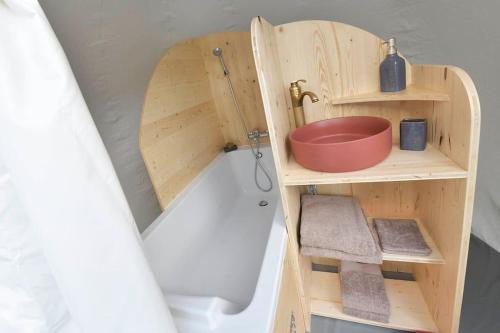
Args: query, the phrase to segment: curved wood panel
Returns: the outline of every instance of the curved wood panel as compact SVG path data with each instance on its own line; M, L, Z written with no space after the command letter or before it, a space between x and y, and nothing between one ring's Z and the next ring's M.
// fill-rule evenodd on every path
M277 44L283 75L284 84L299 79L306 79L305 89L315 92L320 97L320 102L313 104L308 101L304 108L306 123L323 119L353 114L350 106L336 105L341 98L371 93L379 90L379 64L385 58L387 51L382 39L368 32L356 27L338 22L324 21L302 21L275 26ZM411 85L411 64L406 60L407 86ZM380 106L382 114L386 113L384 107ZM393 110L387 113L394 114Z
M230 71L235 93L250 130L256 129L263 130L267 129L251 49L250 34L246 32L223 32L179 42L169 48L161 59L152 75L146 94L141 120L140 137L140 149L161 207L164 209L168 204L222 149L225 143L232 142L238 145L247 144L246 135L236 110L218 58L212 54L213 47L222 47L225 61Z
M480 126L480 104L476 89L471 79L465 71L453 66L413 65L413 77L419 85L447 93L450 97L450 103L434 103L432 145L467 171L466 179L419 184L423 199L418 211L432 237L439 245L446 262L441 268L418 264L415 268L415 275L425 298L441 332L458 332L471 228L479 146Z

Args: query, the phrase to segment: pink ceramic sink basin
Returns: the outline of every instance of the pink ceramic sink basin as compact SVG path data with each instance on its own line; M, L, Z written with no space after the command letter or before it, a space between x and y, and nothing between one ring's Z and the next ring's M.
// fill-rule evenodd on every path
M392 147L392 133L391 122L383 118L366 116L355 116L351 117L343 117L324 120L308 124L292 131L289 136L293 155L296 161L305 168L326 172L343 172L359 170L373 166L384 160L390 152Z

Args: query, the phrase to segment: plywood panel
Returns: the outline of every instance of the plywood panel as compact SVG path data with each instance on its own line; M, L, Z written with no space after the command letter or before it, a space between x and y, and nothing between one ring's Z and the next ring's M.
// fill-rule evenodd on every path
M272 124L269 128L271 143L276 170L282 170L288 160L287 147L287 136L291 126L288 119L286 95L289 90L284 87L274 31L274 27L260 17L252 19L252 42L255 61L264 107L267 123ZM294 187L286 188L283 182L283 174L279 171L277 175L281 194L290 245L292 265L301 299L302 310L307 330L310 331L309 291L311 271L311 263L309 258L300 256L298 238L300 203L300 193L298 188Z
M221 122L223 134L226 142L233 142L238 145L248 145L247 138L234 104L227 81L224 75L219 59L213 55L212 51L216 47L222 48L224 60L230 72L231 81L234 87L235 94L249 130L259 129L263 131L267 128L255 66L249 32L224 32L206 36L197 40L203 57L210 84L213 99ZM267 137L263 142L268 142Z
M142 114L140 134L140 144L141 152L161 207L165 208L172 199L216 156L224 144L224 140L211 93L209 81L205 68L204 60L196 40L189 40L177 44L169 49L162 58L156 68L149 83Z
M414 191L416 182L385 182L383 183L370 183L350 184L328 185L319 185L317 188L319 194L334 195L352 195L358 199L366 216L377 217L400 217L402 218L414 216L419 199L418 194Z
M303 315L307 330L310 331L311 318L309 312L311 279L312 267L311 259L312 258L300 255L299 239L300 221L300 195L301 195L299 187L286 187L282 193L282 201L284 205L285 216L291 253L290 258L292 262L292 268L294 271L303 311L302 315Z
M421 288L425 298L440 330L444 332L458 332L461 305L470 231L470 222L465 219L465 212L463 208L466 204L466 192L467 180L445 180L441 181L425 182L419 185L422 198L421 205L418 214L426 225L429 233L439 246L446 263L438 266L430 265L416 265L414 269L416 278Z
M463 70L450 66L414 65L413 76L418 84L430 89L437 89L450 95L450 102L435 102L433 121L435 125L432 137L433 145L463 168L468 171L467 178L462 180L447 180L421 183L418 188L422 198L422 204L418 211L431 235L442 251L446 264L442 266L415 265L415 273L424 295L439 328L443 332L458 332L470 234L475 187L480 126L480 107L477 92L471 79Z
M304 21L276 26L276 39L279 52L283 75L283 84L287 89L289 83L298 79L307 79L304 89L312 91L318 95L320 102L313 104L306 100L304 107L306 122L310 122L333 117L343 116L343 110L350 107L335 105L335 101L341 97L373 92L379 90L379 64L386 56L386 47L380 38L361 29L343 23L324 21ZM407 61L407 84L411 84L411 67Z
M229 32L214 34L179 42L168 49L158 64L153 74L147 91L141 120L140 139L140 148L161 207L165 208L172 199L205 167L212 161L226 143L247 144L245 131L242 127L218 58L212 55L213 47L221 47L227 64L230 70L235 92L250 130L256 129L263 130L267 129L251 48L249 32Z
M471 79L466 72L459 68L452 66L424 65L414 65L412 69L413 75L417 84L426 88L439 90L449 94L450 102L434 102L434 108L432 141L435 146L465 169L475 168L478 151L480 125L480 107L479 98L475 87Z
M373 116L385 118L391 122L393 143L398 145L400 133L399 126L401 120L407 118L424 118L428 120L428 128L429 134L432 134L432 120L434 105L432 101L387 101L385 102L375 102L356 104L337 105L329 108L325 114L325 118L356 116Z
M198 45L193 39L179 44L167 50L155 69L150 81L147 91L141 120L143 125L150 124L167 116L175 114L184 110L212 100L208 79Z
M303 315L297 285L297 281L293 269L293 263L290 257L290 245L288 245L282 273L280 291L278 305L276 311L273 333L292 332L291 327L291 318L293 314L295 321L295 328L297 333L305 333L306 329Z

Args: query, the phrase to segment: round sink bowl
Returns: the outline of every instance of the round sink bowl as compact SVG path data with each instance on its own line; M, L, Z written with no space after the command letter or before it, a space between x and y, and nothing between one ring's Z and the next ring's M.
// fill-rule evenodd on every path
M392 147L392 129L391 122L384 118L367 116L353 116L336 118L314 122L293 130L289 136L292 152L295 159L299 164L308 169L325 172L345 172L359 170L373 166L384 160L390 152Z

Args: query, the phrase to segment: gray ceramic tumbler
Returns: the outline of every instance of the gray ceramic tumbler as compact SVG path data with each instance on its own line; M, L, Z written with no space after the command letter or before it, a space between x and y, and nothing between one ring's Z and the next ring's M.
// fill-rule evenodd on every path
M420 151L425 150L427 139L427 119L403 119L400 123L400 149L405 150Z

